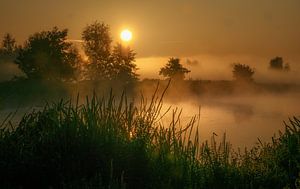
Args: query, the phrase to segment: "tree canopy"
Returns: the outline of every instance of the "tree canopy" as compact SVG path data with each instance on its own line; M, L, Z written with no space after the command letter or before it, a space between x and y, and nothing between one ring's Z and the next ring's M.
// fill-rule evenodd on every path
M244 64L237 63L233 65L233 76L236 81L247 81L245 82L253 81L253 76L255 72L254 69L249 66Z
M74 79L76 67L79 62L79 56L77 50L73 47L71 43L67 41L68 29L60 30L55 26L52 30L48 31L44 31L36 33L29 37L24 46L20 50L15 62L16 62L21 70L26 74L28 78L33 79L58 80L65 80Z
M119 43L117 43L114 47L111 55L114 67L113 69L115 74L113 74L115 78L115 79L123 81L133 81L137 80L138 76L136 73L137 69L135 62L135 58L136 54L130 47L126 47Z
M161 75L168 78L178 80L183 80L185 78L185 74L189 73L191 71L181 65L180 63L180 59L178 58L170 58L168 62L165 66L160 69L159 74L160 75Z
M88 57L89 61L87 66L88 74L89 79L94 80L118 80L122 82L127 82L136 80L137 78L136 70L137 70L136 66L134 63L136 54L128 47L126 47L118 43L112 49L111 47L112 39L110 35L110 30L109 26L103 23L97 21L92 24L86 26L82 34L82 39L84 43L84 49L85 53Z
M110 34L110 29L108 25L96 21L93 24L87 25L82 33L82 38L84 42L84 49L86 54L92 62L93 61L106 61L108 60L110 55L111 47L112 40Z

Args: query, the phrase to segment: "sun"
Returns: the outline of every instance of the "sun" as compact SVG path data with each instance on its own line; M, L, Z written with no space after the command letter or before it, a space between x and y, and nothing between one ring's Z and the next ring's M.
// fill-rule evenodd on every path
M127 42L131 41L132 37L132 32L130 30L126 29L122 31L120 35L121 40Z

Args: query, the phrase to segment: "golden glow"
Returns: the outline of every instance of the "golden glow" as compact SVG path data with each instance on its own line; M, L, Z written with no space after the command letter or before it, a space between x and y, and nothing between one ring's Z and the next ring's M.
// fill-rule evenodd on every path
M130 30L126 29L122 31L120 35L120 36L122 40L123 41L127 42L131 41L132 37L132 32Z

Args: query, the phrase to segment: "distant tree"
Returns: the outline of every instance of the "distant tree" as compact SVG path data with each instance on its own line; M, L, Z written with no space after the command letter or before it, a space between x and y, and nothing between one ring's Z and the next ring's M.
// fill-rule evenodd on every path
M74 79L76 67L78 63L78 56L79 56L77 51L67 39L68 29L60 30L55 26L51 31L44 31L37 33L33 34L25 43L24 47L21 48L15 62L24 73L31 79L59 80L67 80Z
M114 47L111 56L113 64L113 75L111 76L113 79L128 82L136 81L138 77L136 73L137 69L136 67L135 60L136 53L129 47L125 47L120 44L121 43L117 43Z
M253 76L255 72L250 66L238 63L237 63L233 65L233 76L236 81L247 81L245 82L253 81Z
M181 65L180 63L180 59L178 58L170 58L168 62L165 66L160 69L159 74L165 77L177 80L183 80L185 78L185 74L189 73L191 71Z
M276 57L272 59L271 58L270 64L270 68L273 69L282 70L283 68L283 61L282 57Z
M7 33L6 33L3 38L1 45L0 52L0 59L3 60L13 60L16 56L16 55L18 48L16 42L16 41L12 36L11 34Z
M83 32L82 33L82 38L84 42L84 50L89 59L89 63L88 70L89 70L91 79L95 80L98 79L107 79L110 77L108 68L111 67L111 59L110 55L111 51L111 46L112 40L110 35L109 26L103 23L97 22L97 21L85 27Z
M283 71L289 71L290 69L290 67L288 63L284 64L283 58L281 57L276 57L272 59L271 58L269 68L274 70Z

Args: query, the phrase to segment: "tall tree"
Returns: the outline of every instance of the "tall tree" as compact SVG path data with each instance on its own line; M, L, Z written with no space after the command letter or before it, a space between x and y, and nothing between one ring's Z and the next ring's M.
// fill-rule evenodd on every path
M111 58L110 60L111 46L112 40L110 35L109 26L103 23L96 21L94 23L89 25L85 27L83 32L82 33L82 38L84 42L84 49L85 53L88 57L90 62L88 70L89 70L91 79L105 79L109 78L109 74L107 74L107 70L110 66Z
M74 48L70 42L67 42L68 29L60 30L55 26L52 30L48 31L44 31L33 34L25 43L24 47L20 51L18 56L15 61L18 65L21 70L26 74L28 78L33 79L58 80L66 80L73 79L75 75L76 64L78 64L78 52Z
M109 26L103 23L95 21L93 24L86 26L82 34L82 38L84 42L84 48L85 52L89 59L89 62L87 67L89 78L92 80L117 80L126 83L136 81L138 76L136 73L135 55L136 55L133 50L118 43L112 48L111 47L112 40L110 34L109 30Z
M137 68L136 69L135 59L136 53L129 47L124 47L121 43L117 43L114 47L111 57L112 57L113 65L113 69L112 67L113 73L112 78L118 80L127 82L131 82L137 80L138 75L136 74Z
M170 58L168 62L165 66L160 69L159 74L165 77L177 80L183 80L185 78L185 74L189 73L191 71L181 65L180 63L180 59L178 58Z

